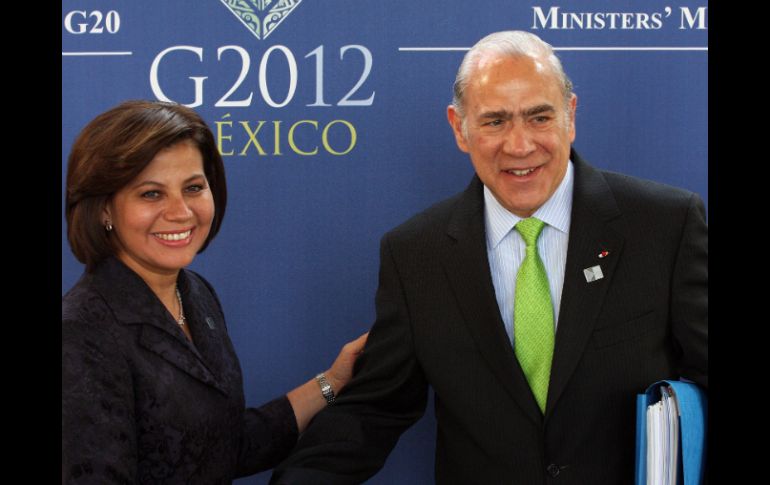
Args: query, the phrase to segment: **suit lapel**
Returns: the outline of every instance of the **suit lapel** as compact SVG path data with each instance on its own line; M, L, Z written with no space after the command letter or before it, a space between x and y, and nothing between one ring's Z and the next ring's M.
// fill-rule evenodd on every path
M186 304L185 308L189 308L188 320L195 343L194 349L199 359L216 379L212 385L227 393L226 389L232 389L240 386L240 372L234 350L227 334L224 317L218 303L213 296L213 289L207 287L201 278L188 271L180 271L179 287Z
M483 186L479 178L475 177L458 202L447 230L450 241L442 258L447 275L459 305L464 320L478 348L478 352L485 360L504 388L527 416L538 424L542 421L542 415L532 394L513 351L500 314L495 295L487 256L484 221Z
M546 412L546 418L557 403L577 365L593 330L617 264L622 254L624 240L618 228L621 215L614 198L602 174L588 165L573 151L571 155L575 170L573 204L564 284L550 380ZM530 419L538 423L542 422L542 416L511 346L499 313L487 257L484 222L483 183L475 176L469 187L460 198L448 226L450 241L443 259L445 268L466 324L481 354L508 393ZM593 282L587 282L584 269L600 266L603 277ZM601 251L607 251L607 257L599 258Z
M227 394L226 387L215 377L204 358L198 350L186 337L152 291L141 278L115 258L109 258L94 270L95 288L100 292L111 309L115 317L121 324L138 326L138 344L194 378ZM194 321L200 322L196 306L186 309L189 325ZM198 335L202 332L198 331L193 333L199 343ZM180 281L184 279L182 271Z
M589 166L573 151L571 155L575 170L575 180L568 249L559 319L556 336L546 412L546 418L556 405L579 361L594 327L608 288L612 280L615 268L622 254L624 240L617 230L620 213L610 189L601 173ZM604 277L589 283L583 270L599 266ZM607 251L606 257L599 258L601 251Z
M217 389L227 395L227 391L220 383L209 369L199 352L188 342L183 342L175 337L170 338L169 334L155 325L144 325L140 331L140 345L147 350L154 353L187 374L207 385Z

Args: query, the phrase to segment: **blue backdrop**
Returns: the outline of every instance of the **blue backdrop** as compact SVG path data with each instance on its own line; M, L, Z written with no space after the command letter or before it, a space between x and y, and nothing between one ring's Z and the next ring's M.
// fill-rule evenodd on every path
M229 187L228 211L218 238L192 265L217 288L243 369L247 403L254 406L289 390L329 366L342 344L368 329L374 318L379 238L388 229L435 202L464 189L473 173L469 158L457 149L445 115L456 70L466 49L489 32L512 29L531 30L556 47L578 96L576 149L594 165L668 183L698 192L708 204L708 79L708 1L606 0L563 1L463 0L386 2L375 0L235 0L165 1L63 0L62 5L62 202L67 155L76 134L93 117L127 98L169 99L195 107L211 125L224 155ZM432 483L435 423L431 403L424 418L403 436L383 469L369 484L421 484ZM62 294L74 284L83 269L71 254L62 225ZM267 483L269 473L237 481L241 484Z

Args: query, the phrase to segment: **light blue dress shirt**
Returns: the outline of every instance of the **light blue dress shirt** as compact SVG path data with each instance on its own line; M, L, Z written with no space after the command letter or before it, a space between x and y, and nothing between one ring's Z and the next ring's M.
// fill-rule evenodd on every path
M497 301L503 322L512 344L514 339L514 301L516 278L519 267L525 256L525 242L514 226L521 218L505 209L485 185L484 190L487 252ZM546 223L537 242L538 252L547 272L554 311L555 327L558 326L559 310L563 286L571 216L573 189L573 166L570 160L563 179L554 194L532 215Z

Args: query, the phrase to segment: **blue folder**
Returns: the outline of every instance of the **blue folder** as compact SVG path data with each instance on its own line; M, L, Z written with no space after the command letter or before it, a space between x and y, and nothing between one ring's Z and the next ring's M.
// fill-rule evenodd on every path
M673 390L679 410L680 418L679 426L680 430L680 463L679 484L686 485L700 485L703 479L705 462L706 440L707 399L705 393L694 383L671 380L663 380L655 383L648 387L645 393L637 396L636 461L636 485L646 485L647 459L647 407L661 400L660 386L670 386Z

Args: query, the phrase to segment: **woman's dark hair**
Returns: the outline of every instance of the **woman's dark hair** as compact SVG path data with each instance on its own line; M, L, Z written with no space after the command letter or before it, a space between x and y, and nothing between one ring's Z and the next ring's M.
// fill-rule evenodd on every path
M116 253L104 225L103 211L109 199L141 173L160 151L183 141L193 141L202 155L204 172L207 178L214 201L215 211L209 234L199 252L203 251L218 232L225 213L227 194L223 161L212 133L204 121L194 110L178 104L165 102L136 100L124 102L99 115L86 125L75 140L68 159L65 208L68 238L72 251L78 260L86 265L87 272L105 258Z

